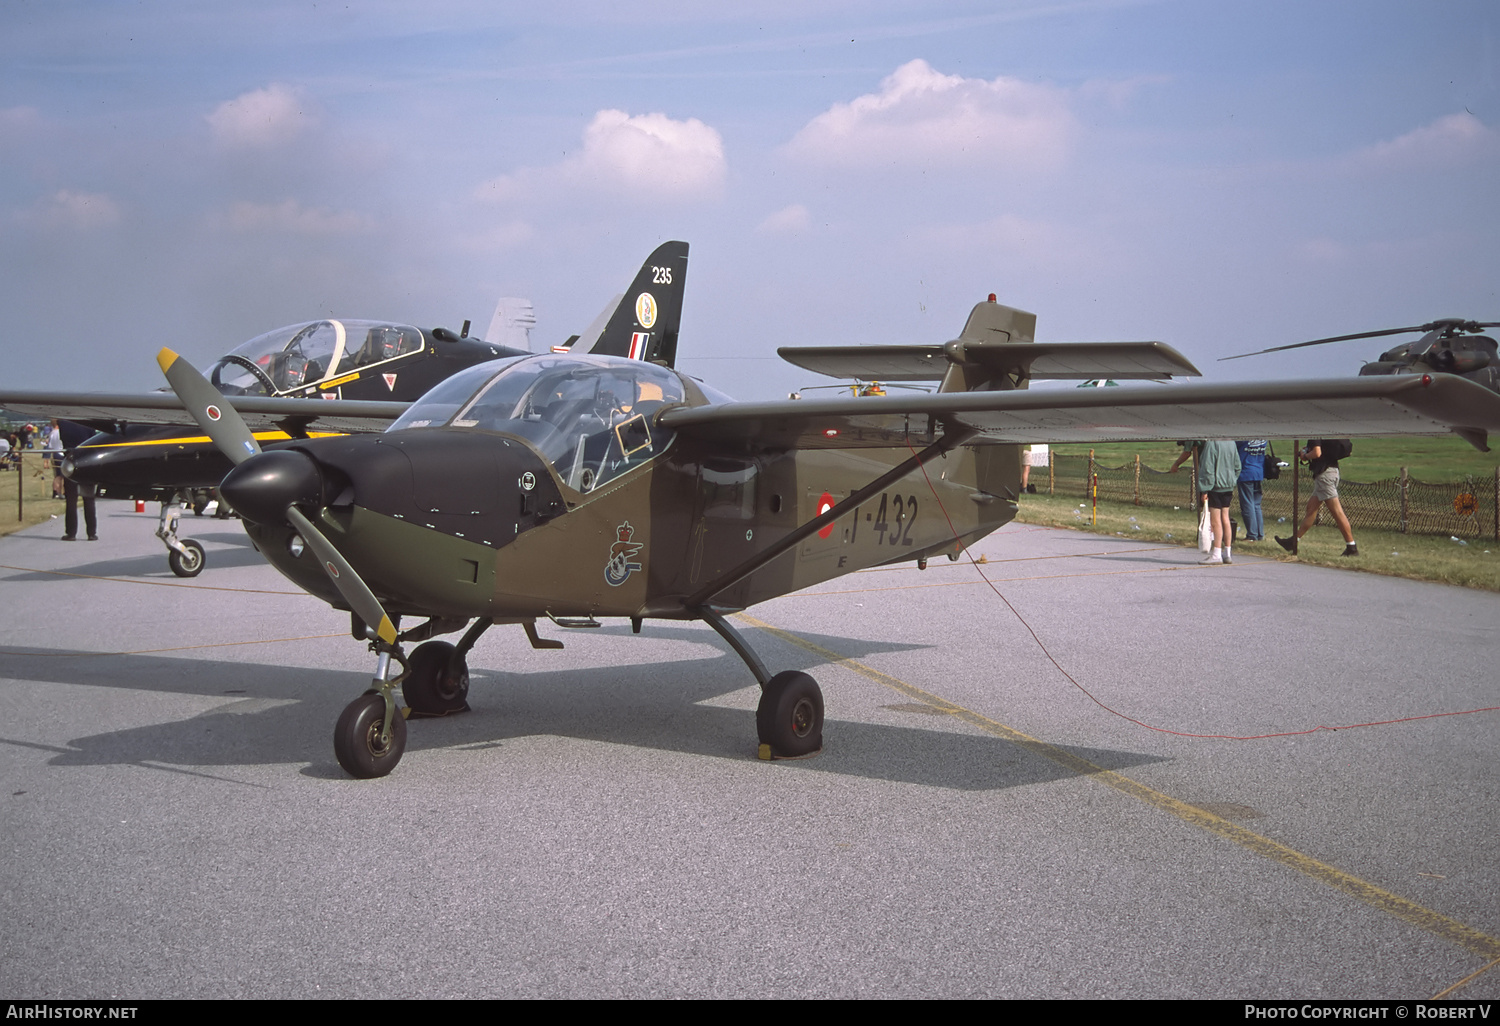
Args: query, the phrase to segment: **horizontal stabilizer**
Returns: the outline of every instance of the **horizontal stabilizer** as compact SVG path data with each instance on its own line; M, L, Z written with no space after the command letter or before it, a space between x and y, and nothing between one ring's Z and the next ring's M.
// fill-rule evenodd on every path
M941 381L952 364L982 367L989 378L1013 373L1030 380L1163 379L1178 376L1202 376L1195 366L1175 349L1161 342L1051 343L1016 342L973 344L960 340L941 346L904 345L876 346L783 347L777 350L783 359L807 370L837 378L886 381Z

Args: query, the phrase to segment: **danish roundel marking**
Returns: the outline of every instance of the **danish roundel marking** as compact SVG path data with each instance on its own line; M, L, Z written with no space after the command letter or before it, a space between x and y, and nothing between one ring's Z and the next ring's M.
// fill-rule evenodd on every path
M830 494L826 492L821 495L818 504L818 508L817 512L820 516L825 513L835 505L834 501ZM832 534L835 523L831 522L818 531L818 536L824 539L828 538Z

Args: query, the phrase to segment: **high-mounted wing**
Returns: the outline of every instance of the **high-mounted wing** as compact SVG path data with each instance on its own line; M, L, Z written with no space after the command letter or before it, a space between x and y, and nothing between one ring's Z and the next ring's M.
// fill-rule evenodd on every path
M1500 395L1467 380L1450 375L1241 384L1188 384L1159 388L982 391L858 398L729 403L664 410L658 423L682 435L750 451L919 445L932 441L945 432L973 428L980 433L971 443L1047 443L1281 437L1338 437L1457 434L1484 451L1488 432L1500 431Z
M1153 379L1201 375L1195 366L1175 349L1159 341L1093 343L999 343L965 346L954 352L949 348L962 345L961 341L942 346L918 345L798 347L779 347L778 354L790 363L808 370L833 377L885 381L922 381L942 379L955 361L983 367L992 378L1009 373L1034 380Z
M103 427L118 423L195 425L195 421L179 399L170 392L127 394L0 391L0 407L22 416L43 419L57 418ZM315 425L318 430L338 432L371 432L381 431L405 411L408 403L240 396L227 399L252 430L287 429L289 425L303 431Z

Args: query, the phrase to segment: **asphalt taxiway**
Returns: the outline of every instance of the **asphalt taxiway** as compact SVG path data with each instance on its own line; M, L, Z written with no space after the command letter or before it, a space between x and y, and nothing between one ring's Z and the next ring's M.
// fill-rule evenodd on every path
M55 523L0 539L0 688L8 720L0 729L0 994L12 997L973 996L1016 997L1489 998L1500 996L1500 767L1495 758L1500 711L1495 659L1500 595L1258 559L1246 546L1231 567L1199 567L1191 550L1012 524L979 545L984 575L966 563L863 572L753 608L740 623L771 669L805 668L824 686L827 750L809 761L756 761L753 679L717 636L701 624L610 624L596 631L541 629L567 649L534 652L518 628L492 630L471 655L472 713L411 723L406 756L388 779L350 781L333 761L331 733L340 709L364 688L374 659L347 635L347 617L300 593L261 561L236 523L188 518L182 526L208 548L209 569L189 582L169 574L149 516L102 502L101 542L60 543Z

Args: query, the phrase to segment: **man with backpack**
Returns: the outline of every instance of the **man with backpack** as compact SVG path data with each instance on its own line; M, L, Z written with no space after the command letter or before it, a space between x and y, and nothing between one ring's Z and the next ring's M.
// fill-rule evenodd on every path
M1297 456L1309 464L1309 469L1314 478L1314 495L1308 502L1304 518L1291 538L1276 537L1277 544L1289 552L1294 550L1296 541L1305 535L1314 524L1321 505L1326 505L1347 544L1342 556L1350 557L1358 555L1357 545L1353 537L1351 525L1342 508L1338 495L1339 461L1352 455L1352 443L1349 439L1309 440Z

